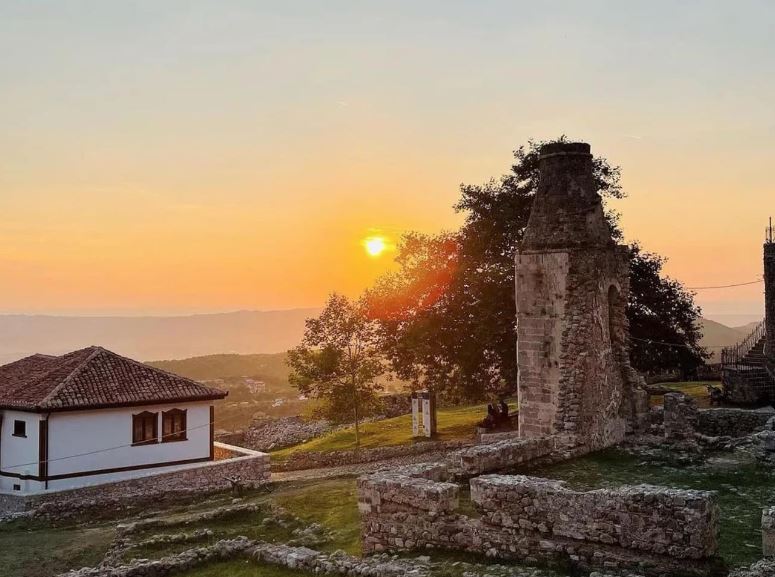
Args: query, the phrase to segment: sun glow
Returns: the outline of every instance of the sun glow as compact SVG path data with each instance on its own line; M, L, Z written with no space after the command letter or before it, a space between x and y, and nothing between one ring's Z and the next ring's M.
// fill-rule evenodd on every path
M369 256L374 257L379 257L387 248L386 238L378 236L372 236L374 237L369 237L363 240L363 244L364 248Z

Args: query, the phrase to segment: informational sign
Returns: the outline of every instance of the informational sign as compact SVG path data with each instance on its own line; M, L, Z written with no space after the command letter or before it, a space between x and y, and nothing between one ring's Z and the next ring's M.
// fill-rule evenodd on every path
M412 405L412 418L413 436L418 436L433 437L436 432L436 411L435 394L428 391L418 391L412 393L411 401Z
M411 400L412 408L412 432L413 436L419 436L419 399L413 395Z

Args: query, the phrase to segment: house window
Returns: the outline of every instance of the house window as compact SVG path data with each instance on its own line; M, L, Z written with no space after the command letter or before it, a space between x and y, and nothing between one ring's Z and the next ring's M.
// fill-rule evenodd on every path
M186 440L186 410L176 409L162 412L162 442L182 441Z
M21 420L14 420L13 431L13 436L20 437L26 437L26 422Z
M157 413L145 411L141 413L133 415L132 420L132 441L133 445L149 444L156 443L158 435L157 422Z
M21 485L19 484L13 484L13 490L16 491L21 491Z

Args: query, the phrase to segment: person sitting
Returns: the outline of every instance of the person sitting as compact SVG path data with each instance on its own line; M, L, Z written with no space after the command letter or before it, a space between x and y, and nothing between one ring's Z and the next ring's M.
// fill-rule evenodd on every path
M487 415L484 420L479 423L479 426L487 429L491 429L495 427L498 421L499 415L497 408L491 402L487 407Z
M707 389L710 397L710 405L721 405L723 401L724 394L722 389L715 387L711 385L707 385Z
M509 407L507 403L506 403L504 399L501 399L499 403L500 409L501 418L504 422L508 422L509 420Z

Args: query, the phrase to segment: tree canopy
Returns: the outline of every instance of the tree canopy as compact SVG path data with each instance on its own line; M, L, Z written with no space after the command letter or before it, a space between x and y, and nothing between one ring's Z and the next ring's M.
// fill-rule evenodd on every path
M380 278L365 296L371 317L377 320L381 348L398 377L443 392L454 399L478 399L490 393L507 394L516 390L517 376L514 289L514 256L525 231L538 182L538 161L541 142L532 141L515 151L510 173L481 185L461 185L461 198L454 208L466 216L460 230L432 235L409 233L400 240L397 253L398 270ZM677 367L689 373L708 356L699 343L699 309L680 282L661 276L664 259L632 244L631 296L627 310L631 325L633 365L644 372ZM594 177L603 200L623 197L619 168L609 164L604 158L593 158ZM623 239L616 212L605 210L615 239ZM647 341L667 342L677 346L668 347Z
M302 342L288 353L288 363L291 369L289 380L303 393L323 400L324 416L335 422L352 422L355 426L356 445L359 445L359 424L362 418L370 413L376 405L376 396L381 387L376 380L385 370L379 348L375 322L369 319L362 301L352 301L341 295L332 294L320 315L307 320L305 332Z

